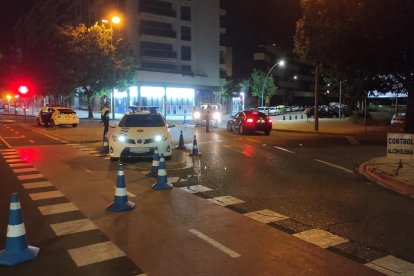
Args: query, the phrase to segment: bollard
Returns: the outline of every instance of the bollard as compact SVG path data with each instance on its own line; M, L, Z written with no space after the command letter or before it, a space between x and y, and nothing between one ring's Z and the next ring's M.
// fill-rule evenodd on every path
M292 116L290 114L289 116L289 120L292 120Z

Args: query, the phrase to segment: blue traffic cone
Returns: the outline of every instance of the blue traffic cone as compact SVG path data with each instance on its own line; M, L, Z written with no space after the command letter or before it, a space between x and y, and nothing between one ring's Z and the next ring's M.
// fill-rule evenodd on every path
M103 146L100 152L101 153L109 153L109 149L108 134L106 133L104 133L103 138Z
M147 174L147 176L152 177L157 177L158 173L159 164L160 158L157 145L156 147L155 145L154 151L152 165L150 173Z
M181 130L180 132L179 145L175 148L179 150L186 149L185 145L184 144L183 131Z
M116 187L114 201L105 209L109 211L114 211L118 212L123 211L127 211L131 210L135 207L135 203L128 201L127 195L127 191L125 183L124 175L124 171L122 163L121 162L118 166L117 182Z
M27 245L27 241L25 233L25 227L23 221L21 212L21 208L17 193L12 193L11 198L9 220L6 237L6 242L5 249L0 251L0 265L7 265L11 266L17 264L27 261L32 260L36 258L39 252L39 248Z
M201 154L198 149L197 138L196 140L196 135L194 135L193 143L193 147L192 152L188 155L193 156L197 156L201 155Z
M166 165L164 155L165 154L161 153L160 162L158 171L157 182L152 185L152 188L155 190L164 190L173 188L173 185L167 182L167 176Z

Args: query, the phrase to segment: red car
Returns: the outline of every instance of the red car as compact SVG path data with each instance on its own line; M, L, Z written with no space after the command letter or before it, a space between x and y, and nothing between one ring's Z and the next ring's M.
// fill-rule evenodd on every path
M269 135L272 128L272 120L264 114L264 113L252 110L253 111L242 111L233 116L227 123L227 130L233 132L239 132L240 134L244 134L248 132L260 131L264 131L265 135Z

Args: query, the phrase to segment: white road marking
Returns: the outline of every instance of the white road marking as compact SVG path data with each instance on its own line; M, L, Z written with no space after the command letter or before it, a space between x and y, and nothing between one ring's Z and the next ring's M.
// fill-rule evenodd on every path
M195 193L211 191L212 189L209 188L202 185L192 185L194 186L189 186L180 188L180 189L190 193Z
M17 174L19 173L30 172L37 171L37 169L35 168L21 168L19 169L13 169L13 172Z
M237 258L241 256L241 255L236 252L225 246L219 242L206 235L199 231L195 229L189 229L188 231L196 236L201 239L205 241L209 244L225 253L231 257L233 258Z
M281 147L275 146L273 147L275 148L286 152L292 153L292 154L296 152L294 152L289 150Z
M7 165L10 165L8 166L12 168L17 167L25 167L32 166L32 164L28 163L12 163Z
M256 143L262 143L260 141L250 138L246 138L246 140L252 141Z
M33 140L29 140L30 143L35 143L35 141Z
M18 154L15 150L11 150L13 151L8 151L2 152L0 153L4 156L14 155Z
M414 275L414 264L410 262L397 258L391 255L390 255L383 257L366 264L365 265L371 268L383 273L387 275Z
M66 235L76 233L97 229L97 227L93 222L88 219L81 219L79 220L69 221L61 223L51 224L50 225L52 229L58 237L59 236Z
M79 267L91 264L121 257L126 256L126 254L110 241L105 242L86 246L77 248L69 249L68 252L71 257L74 261L77 266Z
M23 162L25 161L21 159L6 159L7 164L8 163Z
M267 209L265 209L263 210L257 211L243 214L246 216L257 221L267 224L268 223L289 219L289 217L288 217Z
M45 192L33 193L29 194L29 195L33 201L38 200L54 198L60 197L64 197L64 195L59 191L48 191L50 192Z
M38 133L39 134L43 135L57 141L59 141L59 138L57 138L42 131L37 130L33 129L33 131Z
M16 152L16 150L11 148L7 149L1 149L0 152L2 152L3 155L3 153L12 152ZM1 139L1 135L0 137Z
M345 136L349 143L354 145L361 144L360 141L355 138L356 137L350 136Z
M20 180L28 180L32 179L45 178L42 174L32 174L28 175L19 175L16 177Z
M22 184L25 189L32 189L36 188L49 187L54 185L51 182L47 181L44 181L40 182L26 183Z
M210 201L221 206L233 205L238 204L246 202L242 200L234 197L232 196L220 196L222 197L217 197L210 199L207 200Z
M3 158L6 159L20 158L20 155L18 154L14 154L12 155L4 155Z
M342 170L348 173L353 173L353 171L338 165L337 165L327 162L317 159L314 160L321 163L322 163L335 168Z
M313 229L311 230L302 232L294 234L292 235L294 236L301 239L313 244L320 246L322 248L326 248L348 242L349 240L343 238L323 230L317 229Z
M7 142L2 136L0 136L0 140L4 142L3 143L10 149L13 147L8 143Z
M72 203L63 203L61 204L50 205L44 206L39 206L38 208L43 215L47 215L63 213L68 212L80 210Z

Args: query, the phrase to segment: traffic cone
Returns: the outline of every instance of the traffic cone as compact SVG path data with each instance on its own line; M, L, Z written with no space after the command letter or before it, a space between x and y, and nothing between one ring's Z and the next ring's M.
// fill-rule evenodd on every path
M164 155L165 154L161 153L160 158L160 162L158 171L157 182L152 185L152 188L155 190L163 190L172 189L173 187L173 185L167 182L167 176L166 165Z
M109 153L109 148L108 135L106 132L103 136L103 146L100 152L101 153Z
M157 145L156 147L155 145L154 150L152 165L150 173L147 174L147 176L152 177L157 177L159 165L160 158Z
M127 211L131 210L135 207L135 203L128 201L127 195L127 191L125 183L124 175L124 171L122 163L121 162L118 166L117 182L116 187L114 201L105 209L109 211L114 211L118 212L123 211Z
M181 150L185 150L186 148L184 144L183 132L181 129L180 133L179 144L176 148L176 149Z
M25 227L23 221L21 212L21 208L17 193L12 193L11 198L9 220L6 237L5 249L0 251L0 265L7 265L11 266L17 264L27 261L32 260L36 258L38 254L40 249L32 246L28 246L25 233Z
M196 135L194 135L193 143L193 147L192 152L188 155L193 156L198 156L202 154L198 151L198 146L197 142Z

